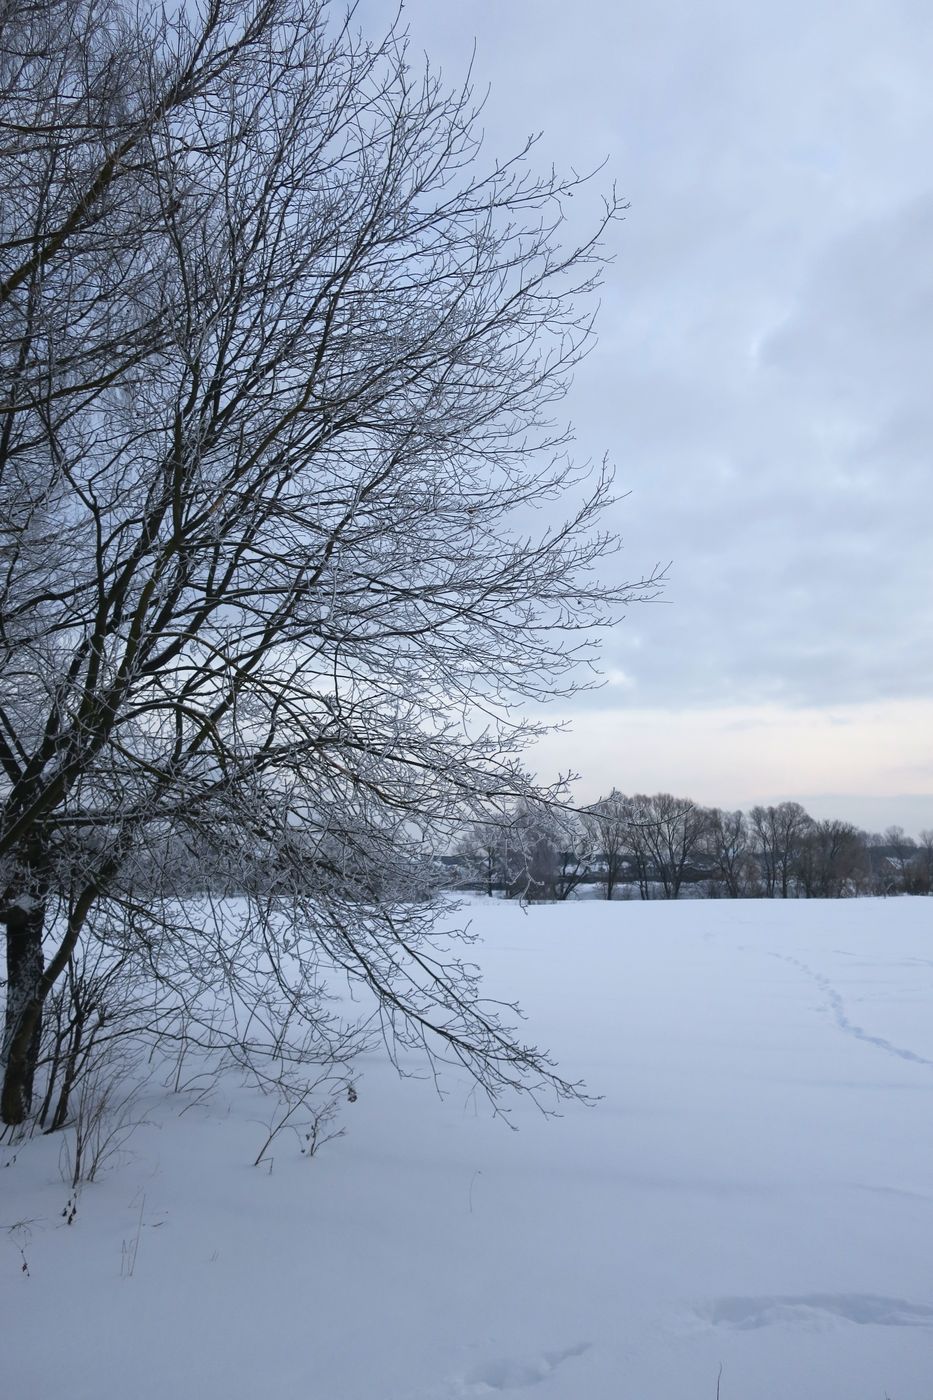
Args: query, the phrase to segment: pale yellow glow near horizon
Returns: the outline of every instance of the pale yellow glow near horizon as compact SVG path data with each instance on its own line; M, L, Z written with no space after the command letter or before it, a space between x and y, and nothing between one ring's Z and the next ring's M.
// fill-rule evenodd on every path
M571 769L581 775L573 790L576 802L589 802L614 787L628 793L668 791L711 805L733 808L790 799L813 803L814 816L830 815L820 808L830 798L840 798L835 815L864 824L881 826L897 822L910 831L933 826L933 701L892 701L867 704L793 710L775 706L743 707L674 711L615 707L582 711L572 716L570 732L546 735L529 756L540 777L548 780Z

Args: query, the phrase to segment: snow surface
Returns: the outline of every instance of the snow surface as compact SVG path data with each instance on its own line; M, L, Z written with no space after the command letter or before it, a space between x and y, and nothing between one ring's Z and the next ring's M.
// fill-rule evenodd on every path
M0 1391L19 1400L300 1400L465 1400L526 1395L549 1400L714 1400L721 1365L721 1400L931 1400L933 1388L933 904L929 901L580 903L533 909L476 901L490 992L522 997L530 1035L558 1053L563 1071L584 1076L603 1101L547 1122L528 1103L515 1106L513 1134L456 1078L440 1102L429 1079L400 1079L376 1056L362 1068L358 1101L345 1109L346 1136L304 1159L294 1138L276 1138L272 1166L251 1167L273 1107L232 1083L204 1106L155 1095L120 1161L81 1194L73 1225L60 1215L68 1199L53 1138L0 1151Z

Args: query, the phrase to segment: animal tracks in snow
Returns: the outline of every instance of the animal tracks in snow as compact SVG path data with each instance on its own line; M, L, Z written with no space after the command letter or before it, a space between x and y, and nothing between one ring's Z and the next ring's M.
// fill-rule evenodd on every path
M457 1382L452 1394L458 1400L475 1400L536 1385L546 1380L567 1361L586 1352L592 1344L581 1342L559 1351L548 1351L531 1360L519 1360L507 1358L489 1360L474 1367L461 1381Z
M933 1067L933 1061L907 1048L900 1047L882 1037L873 1035L849 1019L841 995L828 978L816 972L803 962L789 955L774 952L773 956L795 967L811 979L825 995L835 1022L839 1029L848 1035L905 1061Z
M738 1330L750 1330L777 1324L819 1326L837 1319L860 1325L933 1328L933 1307L901 1299L869 1294L810 1294L804 1295L748 1297L730 1297L719 1299L696 1309L697 1315L713 1325Z

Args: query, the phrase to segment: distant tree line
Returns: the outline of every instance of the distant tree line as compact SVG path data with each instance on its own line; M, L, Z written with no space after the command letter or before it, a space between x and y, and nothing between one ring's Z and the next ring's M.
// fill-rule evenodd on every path
M933 830L921 831L919 841L893 825L882 833L868 833L841 819L817 820L795 801L734 811L704 807L692 800L665 793L627 795L615 790L579 811L524 799L489 821L473 821L464 832L455 852L444 859L451 885L529 901L564 900L579 892L606 898L675 899L679 897L834 898L859 895L930 894L933 889Z

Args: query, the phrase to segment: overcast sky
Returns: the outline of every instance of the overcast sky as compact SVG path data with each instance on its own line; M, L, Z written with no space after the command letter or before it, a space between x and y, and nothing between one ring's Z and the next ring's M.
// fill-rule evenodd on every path
M475 81L491 88L484 116L489 154L512 151L529 132L541 130L540 160L581 169L607 158L607 172L632 206L613 238L614 261L604 285L599 348L579 370L570 403L580 456L611 457L628 498L615 509L627 573L637 577L659 560L673 561L665 602L638 608L604 644L608 686L581 704L573 730L538 751L542 777L558 766L582 772L581 799L615 785L626 791L667 789L729 806L790 797L875 828L899 820L909 831L933 825L933 34L933 7L925 0L437 0L406 0L411 39L451 80L462 77L476 41Z

